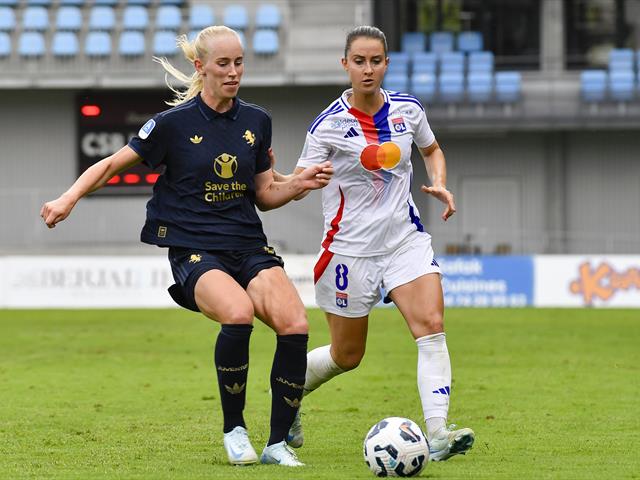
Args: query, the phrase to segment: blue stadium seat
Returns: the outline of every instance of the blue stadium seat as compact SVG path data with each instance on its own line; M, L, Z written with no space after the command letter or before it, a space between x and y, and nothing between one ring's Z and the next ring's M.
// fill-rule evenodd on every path
M588 102L597 102L604 101L606 96L607 80L607 72L604 70L587 70L582 72L581 73L581 94L583 99Z
M62 6L70 6L68 5L75 6L81 6L85 4L85 0L59 0L59 5Z
M483 50L483 38L481 33L476 31L465 31L458 34L457 41L457 50L467 53L481 51Z
M412 94L422 101L431 101L434 99L436 91L436 75L432 72L424 72L416 73L415 70L411 78L411 85L410 90Z
M177 31L180 29L182 20L179 7L172 5L161 5L157 11L155 26L156 30L166 30Z
M88 32L85 42L85 54L89 57L95 58L102 57L107 57L111 55L112 47L112 39L109 33L101 31Z
M200 30L209 26L215 25L215 17L213 9L210 5L204 4L195 4L191 6L189 14L189 30Z
M158 0L158 3L161 5L169 5L182 6L185 2L186 4L185 0Z
M442 32L433 32L430 36L430 51L435 53L439 53L450 52L454 50L454 36L452 32L440 31Z
M123 30L146 30L149 25L148 9L144 6L140 5L128 5L123 9L122 26Z
M623 101L629 101L633 100L635 92L635 73L631 70L614 70L609 72L609 89L612 100Z
M494 54L489 51L478 51L469 53L468 60L468 68L469 72L481 72L492 73L494 70Z
M437 54L430 52L416 52L411 55L412 66L413 74L420 73L428 73L435 74L437 69Z
M95 0L93 4L96 5L111 6L113 7L117 5L118 1L119 0Z
M115 23L115 16L114 9L109 6L95 6L90 9L88 25L90 30L101 30L110 31L114 29Z
M498 101L507 103L511 102L515 102L519 100L521 96L521 74L518 72L497 72L495 76L495 87L496 97Z
M13 7L17 6L18 2L18 0L0 0L0 6L9 6Z
M80 8L73 6L62 6L57 10L56 17L56 26L57 30L68 31L79 31L82 26L82 16Z
M491 99L493 88L493 75L489 72L470 72L467 77L467 94L470 101L480 103L489 102Z
M148 6L152 3L151 0L126 0L126 3L129 5L137 5Z
M389 63L388 67L387 74L391 73L392 74L396 73L408 76L409 70L410 54L403 52L389 52L388 55L389 59Z
M262 4L257 8L255 19L255 25L256 29L279 29L282 21L280 9L276 5L270 4Z
M612 49L609 54L608 65L610 70L634 70L634 54L633 50L629 49Z
M257 55L274 55L278 53L279 49L279 40L277 32L275 30L267 29L259 29L254 32L252 45L253 47L253 52Z
M13 9L9 7L0 7L0 31L11 31L15 30L16 26L16 21L15 14Z
M454 103L457 102L461 102L464 98L464 76L462 73L453 72L449 73L441 73L438 79L438 87L440 98L442 101Z
M426 52L426 37L425 33L421 32L403 32L401 39L401 50L404 52L411 53Z
M383 86L387 90L399 92L407 92L409 89L409 80L407 74L388 72L387 73L384 79Z
M49 0L26 0L26 5L33 6L40 6L49 7L53 1Z
M178 51L176 43L176 36L175 32L167 31L158 31L154 33L152 50L154 55L159 56L172 56L177 55Z
M18 52L22 57L35 58L42 56L45 52L45 43L43 34L39 32L31 31L27 32L23 32L20 36L18 42Z
M54 32L51 45L51 52L56 57L72 57L78 55L79 50L77 33L67 31Z
M120 55L127 57L143 56L145 52L145 39L143 34L139 31L123 31L120 36L118 51Z
M26 7L23 11L22 25L24 30L33 31L43 31L47 29L49 25L48 11L45 7L39 6L34 6L30 7Z
M11 37L5 32L0 32L0 58L10 57L11 52Z
M224 13L224 17L223 24L230 28L237 30L246 30L248 26L248 16L246 8L242 5L230 5L225 8Z
M440 71L443 73L464 73L465 65L465 55L461 52L445 52L440 55Z

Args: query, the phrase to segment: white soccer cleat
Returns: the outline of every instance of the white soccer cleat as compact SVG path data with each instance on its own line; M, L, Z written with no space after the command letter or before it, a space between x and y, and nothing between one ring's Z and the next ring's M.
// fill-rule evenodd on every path
M453 456L459 454L464 454L472 448L475 438L473 430L469 428L455 429L456 425L450 425L449 427L441 429L434 437L429 440L429 460L434 461L444 461Z
M300 461L293 450L287 445L286 441L282 441L265 447L262 453L260 460L262 464L277 464L285 466L294 467L304 466L305 464Z
M224 446L230 463L234 465L249 465L257 462L258 458L256 453L250 442L247 431L244 427L237 426L230 432L224 434Z
M295 448L301 448L304 442L304 438L302 426L301 421L301 413L299 409L295 417L293 422L287 435L286 441L289 446Z

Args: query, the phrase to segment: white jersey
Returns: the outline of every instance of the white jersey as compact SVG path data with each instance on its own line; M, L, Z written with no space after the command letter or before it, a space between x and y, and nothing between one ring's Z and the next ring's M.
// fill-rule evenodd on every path
M420 148L429 147L436 139L429 125L423 107L415 97L407 94L381 90L385 100L383 107L372 117L350 106L348 99L353 92L350 88L318 116L308 129L305 144L297 166L303 168L329 160L333 162L334 174L330 182L322 191L324 230L323 248L335 253L357 257L381 255L394 251L412 231L425 232L410 192L412 175L411 150L413 141Z

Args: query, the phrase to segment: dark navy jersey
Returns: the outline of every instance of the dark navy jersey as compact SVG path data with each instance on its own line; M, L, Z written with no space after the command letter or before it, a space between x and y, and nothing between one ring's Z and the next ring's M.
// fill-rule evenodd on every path
M255 206L255 189L254 176L269 169L270 163L267 152L270 147L272 131L270 115L264 109L235 98L232 109L221 114L207 106L199 95L180 105L158 114L146 123L128 144L151 169L164 164L165 170L154 186L153 195L147 206L147 218L141 234L141 241L155 245L216 250L248 250L265 246L267 242Z

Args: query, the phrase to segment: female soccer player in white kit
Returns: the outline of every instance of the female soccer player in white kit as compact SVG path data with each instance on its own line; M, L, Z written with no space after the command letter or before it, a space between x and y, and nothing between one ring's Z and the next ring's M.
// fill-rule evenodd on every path
M322 193L324 219L324 239L314 274L317 304L325 311L331 333L331 344L315 349L308 354L305 393L309 393L335 376L358 366L365 352L369 312L380 301L380 287L384 288L405 319L418 347L418 385L430 446L430 459L438 461L468 452L474 441L474 433L470 428L456 429L446 425L451 389L451 368L443 325L444 306L439 267L434 258L430 236L425 230L410 192L412 176L411 149L414 141L424 160L432 185L420 188L446 205L441 219L446 220L456 212L453 195L447 190L445 158L428 123L423 106L411 95L383 90L381 86L388 64L386 39L383 32L374 27L361 26L348 33L342 64L350 79L352 88L346 91L317 117L308 129L305 144L294 174L302 172L304 168L330 160L334 167L334 176ZM289 433L288 443L296 448L303 444L299 414Z

